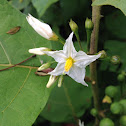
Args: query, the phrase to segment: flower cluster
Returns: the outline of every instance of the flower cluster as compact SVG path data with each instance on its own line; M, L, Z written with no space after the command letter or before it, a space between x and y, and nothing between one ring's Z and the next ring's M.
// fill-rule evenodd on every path
M54 82L56 77L60 75L65 75L65 74L69 76L77 82L82 84L86 86L88 86L84 80L86 70L85 69L87 65L88 65L97 59L101 56L101 53L100 53L97 55L87 55L85 52L81 51L77 52L74 47L72 39L73 37L73 31L66 40L66 41L63 47L63 50L55 51L48 50L47 48L43 47L40 48L30 49L29 52L32 53L40 55L46 54L49 56L53 57L57 63L58 63L56 67L53 71L48 73L49 74L51 75L50 79L47 85L47 87L50 87ZM34 28L36 32L47 39L48 39L52 38L53 34L52 30L49 25L46 24L41 22L35 18L30 15L27 18L28 23Z

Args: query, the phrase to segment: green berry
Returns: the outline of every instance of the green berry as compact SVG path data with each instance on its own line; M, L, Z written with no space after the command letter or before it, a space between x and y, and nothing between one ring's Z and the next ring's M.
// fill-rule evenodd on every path
M93 109L92 108L90 112L92 116L96 117L98 115L98 111L94 108Z
M107 87L106 86L105 93L106 95L112 98L115 97L118 92L118 91L117 87L111 85Z
M126 114L126 99L122 99L119 103L123 106L123 114Z
M100 121L100 125L98 126L114 126L114 124L112 120L108 118L105 118Z
M119 74L117 77L118 81L124 81L125 79L125 75L123 74Z
M122 126L126 126L126 115L122 115L124 116L121 116L120 121L120 125Z
M110 107L111 112L114 114L120 114L123 110L123 106L118 102L114 102L116 103L112 103Z

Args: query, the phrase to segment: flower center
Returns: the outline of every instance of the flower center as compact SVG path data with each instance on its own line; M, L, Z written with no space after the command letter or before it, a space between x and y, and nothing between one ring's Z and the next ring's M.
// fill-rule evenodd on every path
M70 57L66 60L65 67L64 68L66 72L68 72L72 66L74 62L74 60Z

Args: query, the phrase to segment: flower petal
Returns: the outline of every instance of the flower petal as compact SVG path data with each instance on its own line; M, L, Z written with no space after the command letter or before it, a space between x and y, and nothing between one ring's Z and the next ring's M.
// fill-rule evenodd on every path
M74 65L75 66L71 67L71 69L65 74L67 74L77 82L82 84L86 86L88 86L84 80L85 74L85 68L84 67L82 68L78 67Z
M64 45L63 50L66 56L68 57L72 57L73 58L77 53L77 52L74 47L72 39L73 37L73 32L69 35L68 39L67 39L65 44Z
M61 75L63 74L64 70L65 63L58 63L56 67L53 71L48 73L48 74L56 76Z
M61 63L67 61L65 59L67 58L62 50L58 50L60 51L44 51L42 52L54 58L56 62L57 62Z
M79 67L85 67L97 59L101 56L101 54L95 55L88 55L84 52L83 51L79 51L75 57L74 59L76 62L74 64Z
M44 55L45 53L44 54L43 50L47 50L49 48L43 47L39 47L41 48L37 48L29 49L29 53L31 53L39 55Z
M33 17L33 16L29 14L26 18L28 22L33 28L36 32L45 38L48 39L53 36L53 32L51 28L48 24L41 22L37 19Z

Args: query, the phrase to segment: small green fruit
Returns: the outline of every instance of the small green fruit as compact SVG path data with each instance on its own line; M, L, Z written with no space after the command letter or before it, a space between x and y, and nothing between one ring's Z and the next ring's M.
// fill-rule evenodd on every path
M108 118L105 118L101 120L99 126L114 126L114 124L112 120Z
M92 108L90 112L92 116L96 117L98 115L98 111L94 108L93 109Z
M126 115L122 115L124 116L121 116L120 121L120 125L122 126L126 126Z
M111 112L114 114L120 114L123 110L123 106L118 102L114 102L116 103L112 103L110 107Z
M123 114L126 114L126 99L122 99L119 103L123 106Z
M117 77L118 81L120 81L120 82L125 80L125 75L121 73L121 75L120 73Z
M118 91L117 87L111 85L107 87L106 86L105 93L106 95L112 98L115 97L118 92Z

